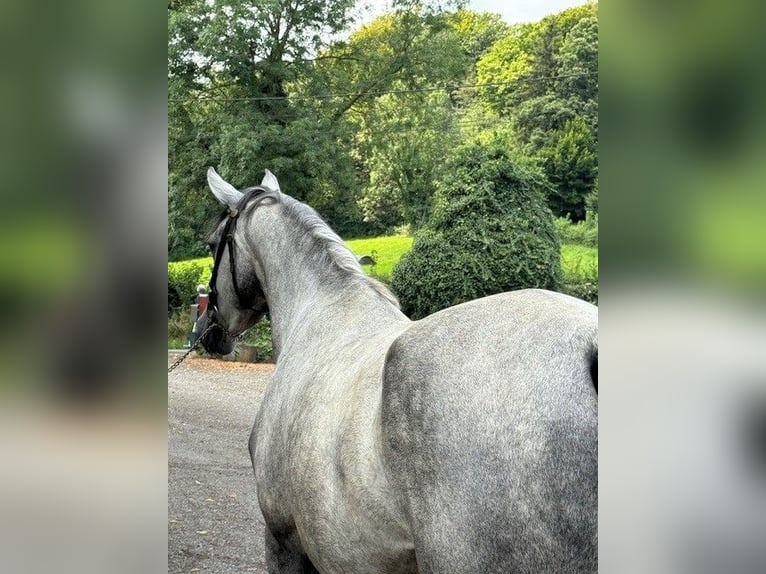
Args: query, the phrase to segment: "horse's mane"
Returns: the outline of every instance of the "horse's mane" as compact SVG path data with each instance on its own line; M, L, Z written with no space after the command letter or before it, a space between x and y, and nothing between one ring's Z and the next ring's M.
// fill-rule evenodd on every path
M336 268L346 276L365 283L381 296L399 308L399 302L391 291L382 283L366 275L354 255L340 238L318 214L314 209L282 192L256 186L244 190L242 199L239 204L241 209L256 207L266 200L271 200L281 205L284 214L302 230L305 239L309 240L308 245L312 255L325 264ZM215 230L228 215L228 210L224 210L213 222L211 229Z

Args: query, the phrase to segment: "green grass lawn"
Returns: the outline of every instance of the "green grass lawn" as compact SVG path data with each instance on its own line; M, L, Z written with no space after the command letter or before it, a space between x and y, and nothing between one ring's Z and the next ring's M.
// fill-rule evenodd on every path
M386 236L373 238L348 240L344 242L356 256L371 255L376 262L375 266L364 266L365 271L370 275L385 281L390 281L392 269L404 253L410 250L414 238L407 236Z
M375 266L364 266L367 273L385 281L390 281L391 271L402 255L408 251L412 245L413 238L405 236L389 236L373 238L350 240L345 241L346 245L357 255L371 255L377 262ZM567 244L562 246L561 261L564 278L569 280L598 279L598 248Z
M598 280L598 248L579 245L566 244L562 246L561 255L561 263L563 276L565 280L577 280L590 279L596 281Z
M412 236L385 236L373 238L346 240L346 244L356 256L371 255L376 262L375 266L363 266L367 273L384 281L390 281L392 270L403 254L411 249L413 241ZM563 274L565 279L598 278L598 248L568 244L562 246L561 261ZM212 265L212 258L200 258L208 266Z

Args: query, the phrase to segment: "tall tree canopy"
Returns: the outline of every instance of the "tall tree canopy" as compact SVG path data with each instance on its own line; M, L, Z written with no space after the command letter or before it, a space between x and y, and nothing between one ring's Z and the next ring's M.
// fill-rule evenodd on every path
M169 213L178 233L172 234L168 246L173 257L196 255L204 248L188 235L199 235L201 221L216 208L206 197L204 177L206 165L217 165L225 176L241 187L258 183L266 165L278 174L287 190L328 213L341 228L346 222L360 219L353 201L347 201L357 184L347 147L336 145L348 138L342 126L286 97L288 84L311 72L313 55L327 44L329 37L347 28L353 0L310 0L299 3L286 1L220 0L213 3L202 0L180 0L169 4L169 164Z
M477 64L478 81L483 86L478 95L498 114L511 118L519 142L531 156L538 158L554 185L548 203L556 215L569 215L574 221L585 217L585 198L594 188L597 176L598 113L598 4L590 3L545 18L539 22L512 27L511 33L498 40ZM580 162L573 162L571 155L576 150L585 155ZM577 174L568 172L573 167Z
M548 205L557 213L583 218L586 196L597 197L597 5L587 4L530 24L508 26L496 15L455 8L459 1L393 0L389 12L362 26L354 26L354 0L311 0L299 3L277 0L168 0L169 165L169 258L177 259L204 254L204 223L219 210L206 191L205 170L214 164L228 180L241 187L258 183L266 166L277 174L286 192L312 205L344 236L378 234L406 224L415 230L427 221L434 207L435 184L450 151L464 141L501 125L512 132L513 154L531 156L549 179Z

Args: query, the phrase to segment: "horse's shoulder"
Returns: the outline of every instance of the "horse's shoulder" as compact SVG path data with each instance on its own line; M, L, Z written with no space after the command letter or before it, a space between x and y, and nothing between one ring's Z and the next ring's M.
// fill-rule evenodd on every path
M398 335L392 342L386 351L382 375L382 405L383 423L394 434L407 431L402 427L408 427L413 421L412 417L424 409L431 409L435 406L431 398L441 385L440 382L448 378L449 364L444 361L443 350L430 329L423 329L422 324L412 323L409 328Z
M413 371L422 370L423 364L427 357L427 350L424 346L423 334L416 323L412 323L409 328L398 335L390 344L385 355L383 374L383 381L384 387L409 376Z

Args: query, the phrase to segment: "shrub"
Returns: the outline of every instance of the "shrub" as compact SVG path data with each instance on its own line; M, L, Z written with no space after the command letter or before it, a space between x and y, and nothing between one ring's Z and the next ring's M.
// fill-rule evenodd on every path
M566 280L562 285L560 291L578 298L582 299L595 305L598 305L598 285L597 281L587 280L582 280L572 281Z
M443 179L437 183L437 193L434 211L427 224L415 237L412 250L403 257L392 273L392 286L400 300L403 312L416 319L455 304L500 292L530 287L557 289L560 277L560 251L553 217L543 197L548 184L539 171L529 163L510 155L508 141L496 136L474 140L456 149L445 166Z
M168 280L168 314L169 316L177 310L181 308L181 298L176 287Z
M183 308L193 303L197 292L197 285L201 284L207 285L210 279L212 263L212 259L209 257L176 262L168 262L168 271L169 307L171 307L171 296Z
M187 344L192 326L190 314L188 310L181 309L173 311L168 318L168 348L181 348Z
M273 362L275 358L273 349L271 325L268 317L264 317L253 327L246 332L242 337L242 342L247 346L249 351L247 359L251 362Z

